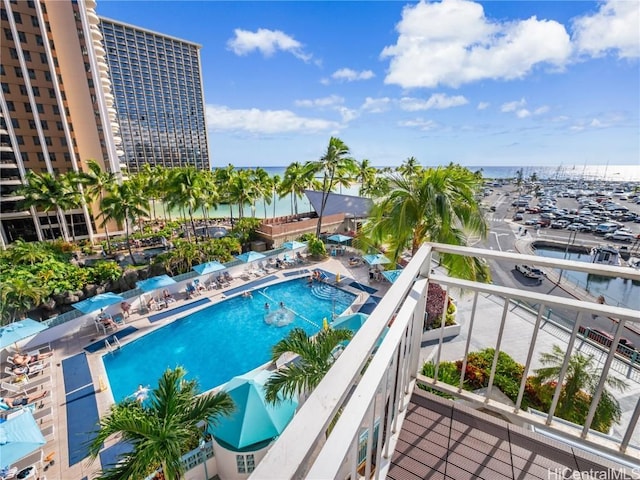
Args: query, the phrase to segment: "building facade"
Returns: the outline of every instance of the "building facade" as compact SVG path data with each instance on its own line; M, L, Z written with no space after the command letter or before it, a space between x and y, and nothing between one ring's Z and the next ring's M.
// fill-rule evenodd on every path
M101 17L100 22L119 123L123 140L124 162L131 172L137 172L144 165L171 167L193 166L199 169L210 169L200 59L200 45Z
M95 0L0 0L1 25L0 162L0 248L20 239L31 241L62 238L67 240L92 239L104 233L97 205L65 203L53 198L55 192L47 191L52 200L27 208L20 192L30 172L49 175L51 186L69 172L82 172L88 159L93 159L119 180L129 172L137 172L145 164L168 167L191 166L201 169L210 169L199 51L199 45L98 17ZM110 232L117 231L117 225L108 225Z
M1 67L0 120L0 243L4 246L20 238L27 241L42 240L62 237L66 239L92 238L99 231L93 206L80 204L59 207L57 201L43 202L38 207L26 208L19 193L29 172L48 174L56 180L66 173L82 171L85 160L94 159L106 170L120 176L118 127L98 22L94 0L81 0L64 2L48 0L0 0L2 40L0 44ZM52 190L42 194L52 196Z

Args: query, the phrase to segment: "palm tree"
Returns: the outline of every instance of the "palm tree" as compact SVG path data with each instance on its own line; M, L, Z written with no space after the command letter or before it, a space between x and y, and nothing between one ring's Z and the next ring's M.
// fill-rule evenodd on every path
M273 213L273 218L275 218L276 214L276 206L277 202L276 195L280 188L282 181L281 177L278 175L274 175L271 180L272 195Z
M101 419L100 428L90 445L90 455L92 459L97 458L104 442L113 435L118 435L125 441L132 445L133 449L130 453L124 454L120 462L115 466L102 472L98 478L106 480L117 479L144 478L160 468L166 480L177 480L183 477L184 470L181 460L182 455L197 445L203 434L201 423L213 424L222 416L231 414L235 408L231 398L226 392L198 394L198 383L194 380L184 379L186 372L181 366L174 370L167 369L159 380L158 385L150 394L148 400L143 403L130 400L114 405L109 414Z
M170 177L171 190L169 196L169 204L187 209L193 233L195 237L196 245L198 242L198 237L196 233L195 222L193 215L194 211L201 205L201 193L202 183L200 173L193 167L182 167L171 170ZM190 238L190 233L187 228L188 237Z
M333 363L335 359L334 353L340 344L351 339L353 334L350 330L342 329L323 329L313 337L309 337L305 331L300 328L294 328L288 335L274 346L272 352L272 358L274 362L284 353L291 352L300 356L300 360L278 370L270 377L265 386L265 397L268 403L276 404L282 398L290 398L296 395L303 397L309 393L318 385Z
M80 183L79 173L73 171L69 171L57 177L60 184L60 187L58 191L57 203L63 211L69 211L69 217L71 221L71 233L74 243L76 239L74 216L73 210L81 208L84 204L84 200ZM66 216L64 215L66 221Z
M320 210L318 213L318 221L316 229L316 236L320 237L323 216L330 193L336 185L339 178L342 184L345 172L349 173L355 171L355 161L348 156L350 152L349 147L341 140L335 137L331 137L325 154L317 162L308 162L307 167L313 173L322 173L322 193Z
M280 198L291 195L291 214L298 215L298 199L302 197L306 188L320 188L320 183L314 178L314 172L305 165L304 166L298 162L292 162L286 169L278 190Z
M586 355L580 352L575 352L570 356L562 390L555 415L579 424L583 424L587 414L590 401L595 392L602 374L601 370L597 368L593 355ZM550 382L557 384L565 358L568 353L558 345L554 345L551 352L540 354L540 361L544 367L535 370L535 379L537 384L541 385ZM591 427L600 431L607 431L612 423L619 423L621 416L621 410L617 399L607 389L603 389ZM626 382L610 375L606 380L606 385L622 392L628 387ZM584 398L586 392L591 398Z
M422 169L422 167L416 158L412 156L408 158L396 169L401 175L406 177L410 177L419 173Z
M383 244L389 247L389 255L396 261L407 247L413 255L423 243L429 241L457 245L466 245L471 234L485 238L489 227L475 197L477 190L481 184L468 169L455 165L444 167L425 169L411 176L395 176L391 178L391 192L379 203L374 206L371 220L365 227L366 233L359 237L375 244ZM460 256L442 255L442 262L453 276L470 279L487 280L489 273L485 264L479 259Z
M37 307L47 295L48 291L43 287L39 285L36 278L29 274L28 276L22 276L6 279L0 283L0 318L2 324L14 322L19 313L25 313L31 309Z
M23 204L27 208L41 209L46 214L49 230L50 238L54 240L53 227L48 212L54 210L59 220L60 229L64 240L68 241L65 225L65 219L61 212L62 209L58 202L62 196L61 191L63 185L51 174L47 172L37 173L33 171L29 171L25 178L25 183L22 187L18 189L17 194L24 196Z
M368 159L363 159L357 166L357 172L355 180L360 183L359 196L367 196L371 194L374 188L376 180L377 169L373 167Z
M99 163L93 159L86 160L87 170L79 174L79 181L85 188L85 192L89 202L99 200L100 205L104 199L105 192L109 191L113 186L117 184L117 178L112 172L104 171ZM108 228L105 224L105 233L107 244L107 248L109 252L112 250Z
M100 214L103 218L102 227L110 220L114 220L120 224L124 223L125 229L125 236L129 253L133 264L136 265L129 239L130 235L130 223L135 222L137 218L148 214L147 210L149 203L143 193L132 180L126 180L121 184L115 186L101 202L101 212Z

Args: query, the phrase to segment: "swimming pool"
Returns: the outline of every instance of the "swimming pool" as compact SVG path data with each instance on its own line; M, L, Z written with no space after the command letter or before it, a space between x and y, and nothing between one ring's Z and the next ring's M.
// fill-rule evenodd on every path
M356 296L327 284L315 284L310 288L304 279L295 279L253 291L252 298L237 296L177 320L134 341L113 352L103 355L104 364L115 401L120 401L136 390L139 384L155 387L159 378L166 368L174 368L179 365L187 368L187 378L198 380L202 392L225 383L233 377L251 370L269 361L272 347L295 327L303 328L308 334L314 334L321 328L325 317L330 320L333 312L338 315L344 312ZM281 327L265 323L265 303L270 303L270 311L278 310L280 302L284 302L286 308L295 313L292 323Z

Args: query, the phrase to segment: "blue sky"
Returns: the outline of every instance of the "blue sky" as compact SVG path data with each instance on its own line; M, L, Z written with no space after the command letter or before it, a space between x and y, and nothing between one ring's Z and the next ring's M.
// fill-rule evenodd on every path
M455 162L469 166L498 165L640 165L640 2L629 0L601 2L565 1L508 1L476 2L456 0L437 2L362 1L358 2L274 1L265 2L171 1L98 1L97 14L201 44L201 59L212 165L277 166L321 158L332 135L344 140L356 160L368 159L376 166L397 165L412 155L426 166Z

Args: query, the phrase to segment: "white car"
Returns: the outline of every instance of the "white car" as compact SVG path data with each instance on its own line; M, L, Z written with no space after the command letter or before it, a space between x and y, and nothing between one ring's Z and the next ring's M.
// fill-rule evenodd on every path
M515 268L525 277L528 278L537 279L541 281L545 275L543 271L537 268L522 264L518 264Z
M632 233L618 230L614 232L605 234L604 238L606 239L618 241L632 242L637 237Z

